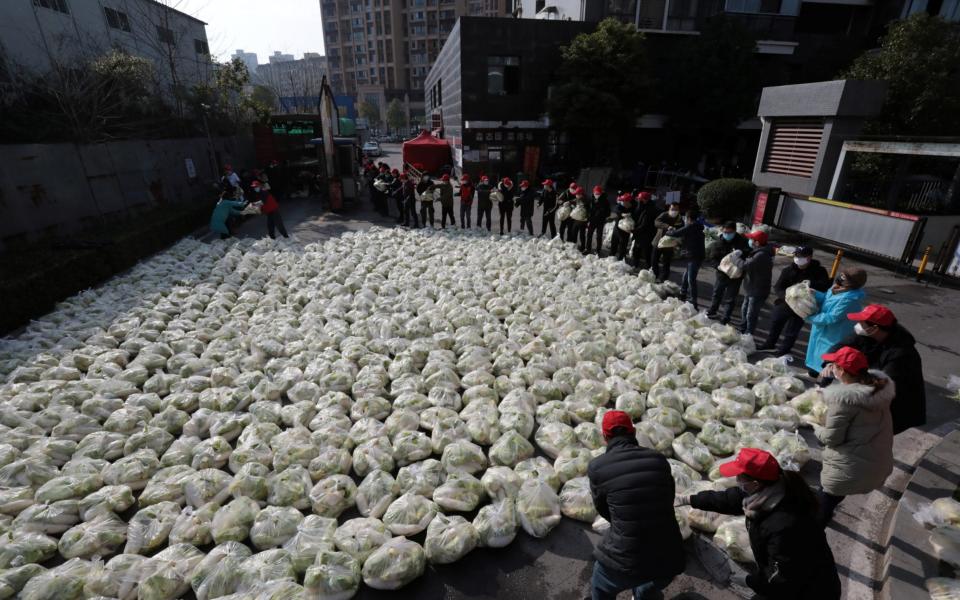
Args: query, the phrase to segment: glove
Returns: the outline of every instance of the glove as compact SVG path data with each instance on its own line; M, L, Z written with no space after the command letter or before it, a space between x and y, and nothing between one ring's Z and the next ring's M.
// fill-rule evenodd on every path
M738 249L733 251L733 254L738 257L742 256L743 253L742 250Z
M690 503L690 495L675 495L674 507L688 506Z

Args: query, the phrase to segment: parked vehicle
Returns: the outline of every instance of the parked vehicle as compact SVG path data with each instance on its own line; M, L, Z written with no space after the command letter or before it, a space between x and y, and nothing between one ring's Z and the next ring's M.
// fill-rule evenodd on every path
M372 156L378 157L382 155L382 151L380 146L378 142L372 140L365 143L362 148L362 151L364 155L369 157Z

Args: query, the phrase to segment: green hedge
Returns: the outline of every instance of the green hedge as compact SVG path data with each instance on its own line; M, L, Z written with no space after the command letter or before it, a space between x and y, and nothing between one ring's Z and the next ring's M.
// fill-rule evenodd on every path
M708 219L719 220L737 220L743 218L751 208L754 198L756 188L751 181L740 179L726 178L712 181L700 188L697 195L697 203Z
M4 310L0 312L0 334L5 334L27 324L30 320L48 313L59 302L83 290L88 289L133 266L140 260L168 247L201 226L208 220L213 206L212 202L201 202L193 205L172 205L152 210L139 215L133 220L113 224L82 234L82 240L96 240L98 246L89 248L79 247L58 248L52 243L8 250L0 261L0 295L3 299Z

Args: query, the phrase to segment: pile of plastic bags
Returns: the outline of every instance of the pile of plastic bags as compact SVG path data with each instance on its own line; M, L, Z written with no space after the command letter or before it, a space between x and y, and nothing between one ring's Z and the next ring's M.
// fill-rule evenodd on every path
M605 450L599 426L607 409L623 409L636 421L638 441L671 456L678 489L726 484L704 480L745 442L763 444L788 464L802 465L810 451L792 430L817 420L819 406L781 361L746 362L753 340L710 321L674 297L676 285L655 283L651 272L632 275L617 261L582 255L566 243L517 236L491 237L481 232L373 230L301 247L266 240L202 243L187 239L100 287L70 298L14 338L0 340L0 563L0 597L176 598L191 593L198 598L350 598L362 585L395 590L423 574L425 563L455 562L478 546L507 547L519 532L544 537L564 518L599 524L585 475L590 460ZM723 521L685 510L677 516L687 527L714 532Z

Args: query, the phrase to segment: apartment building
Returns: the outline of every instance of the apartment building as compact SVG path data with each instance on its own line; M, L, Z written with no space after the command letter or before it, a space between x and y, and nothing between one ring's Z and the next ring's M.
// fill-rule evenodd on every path
M54 64L69 65L81 60L88 60L114 48L155 62L157 76L168 85L175 83L187 87L207 80L214 73L204 22L155 0L4 0L0 5L0 72L12 73L16 70L38 73L48 71Z
M401 99L414 119L423 112L423 88L426 76L458 18L462 16L504 16L510 13L512 0L320 0L323 23L323 33L331 85L336 93L375 103L384 111L387 103L394 98Z
M302 59L296 59L288 61L276 61L257 67L257 82L271 90L277 97L279 111L285 113L315 113L317 110L323 77L327 74L327 58L317 53L307 52Z

